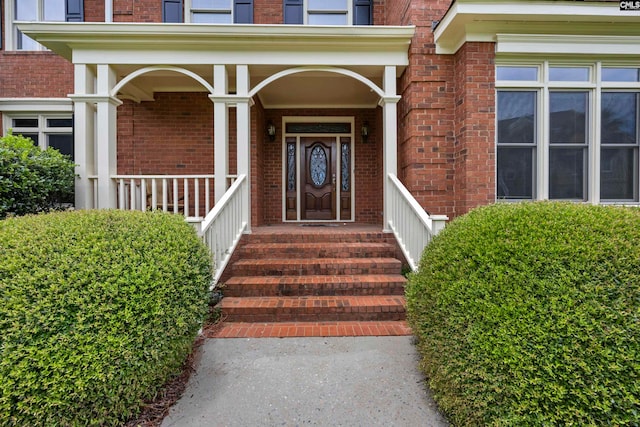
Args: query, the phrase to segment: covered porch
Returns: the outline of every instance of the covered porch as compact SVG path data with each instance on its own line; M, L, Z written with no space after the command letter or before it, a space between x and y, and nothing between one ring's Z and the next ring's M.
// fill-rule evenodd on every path
M385 230L412 235L406 218L417 215L418 224L432 228L434 218L429 218L397 179L397 78L408 64L408 50L414 27L347 27L271 25L197 25L86 23L21 23L20 30L74 64L75 90L73 94L75 157L77 165L76 207L84 209L158 209L183 214L211 244L213 253L228 254L239 234L251 232L252 227L272 224L314 222L345 222L373 224Z

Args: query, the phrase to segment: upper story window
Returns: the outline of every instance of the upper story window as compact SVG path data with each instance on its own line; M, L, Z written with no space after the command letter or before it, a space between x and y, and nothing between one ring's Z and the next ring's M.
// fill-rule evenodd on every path
M331 25L372 25L372 0L284 0L284 24Z
M62 22L82 22L84 18L83 9L83 0L7 0L5 3L5 15L11 24L7 26L6 49L25 50L45 50L45 48L30 38L19 31L16 24L20 22L39 22L46 21L53 22L57 21Z
M253 23L253 0L184 0L185 17L184 22L197 23L220 24L245 23ZM164 10L164 22L182 22L182 0L164 0L163 4ZM171 9L172 13L166 14Z
M640 68L638 64L614 65L599 62L571 65L544 62L530 65L499 65L496 70L496 87L497 199L533 200L554 199L614 203L640 203Z

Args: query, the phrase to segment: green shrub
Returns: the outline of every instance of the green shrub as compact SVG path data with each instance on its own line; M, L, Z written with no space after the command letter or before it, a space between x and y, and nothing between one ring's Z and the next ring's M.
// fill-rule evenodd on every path
M74 181L74 164L69 158L53 148L43 150L38 147L29 139L9 134L0 138L0 220L9 214L20 215L49 211L61 207L65 203L73 201Z
M113 211L77 211L11 218L0 222L0 425L35 426L118 425L125 419L137 414L144 399L152 397L161 385L180 370L181 365L190 351L198 330L207 312L208 288L211 278L210 257L206 248L183 218L169 214Z
M411 276L407 289L408 317L419 343L421 364L440 407L454 425L572 425L577 426L640 425L640 211L633 208L609 207L547 202L543 203L499 204L477 209L451 223L425 250L418 272Z

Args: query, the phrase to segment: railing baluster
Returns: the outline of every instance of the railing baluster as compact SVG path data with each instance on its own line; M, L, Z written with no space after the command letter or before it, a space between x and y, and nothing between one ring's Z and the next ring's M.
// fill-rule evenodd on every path
M200 217L200 203L199 184L199 180L198 178L194 178L194 194L195 198L194 205L195 210L194 211L194 216L198 217L199 215Z
M184 185L184 215L185 217L189 217L189 186L188 179L186 178L185 177L183 181Z
M162 179L162 208L163 212L167 212L168 210L168 196L167 179Z
M125 183L124 179L119 179L118 181L119 185L118 204L118 209L122 210L124 209L125 201Z
M157 182L155 178L151 178L151 199L152 197L151 204L151 209L153 210L157 209L157 203L158 205L157 198Z

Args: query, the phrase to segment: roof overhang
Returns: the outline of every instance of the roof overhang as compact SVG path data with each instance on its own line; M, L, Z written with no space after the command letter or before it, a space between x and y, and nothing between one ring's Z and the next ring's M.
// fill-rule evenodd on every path
M587 1L533 1L511 0L455 0L434 31L436 52L442 54L453 54L466 42L500 42L498 35L502 35L579 36L603 37L609 39L605 42L596 45L609 45L614 41L613 37L617 37L622 41L628 37L627 49L637 42L640 35L640 11L620 10L619 2ZM627 55L635 51L624 50ZM528 53L524 47L520 53ZM602 53L608 53L605 47ZM593 55L599 52L590 51Z
M249 65L252 86L283 70L301 67L330 67L344 69L357 73L381 87L385 66L395 66L399 76L408 64L408 50L415 31L414 26L345 26L245 25L96 23L44 23L17 23L20 30L49 49L76 64L110 64L115 71L119 80L138 69L156 65L168 65L180 67L197 74L209 82L213 81L213 64L227 66L230 92L235 90L235 64ZM380 97L367 86L346 76L327 72L305 72L280 79L263 88L258 94L265 108L315 107L324 108L374 108ZM138 77L123 88L119 96L139 101L153 100L155 92L182 92L203 91L203 87L193 80L174 72L154 72Z

